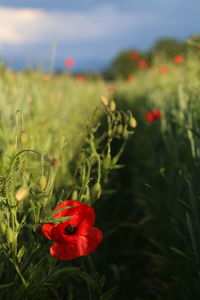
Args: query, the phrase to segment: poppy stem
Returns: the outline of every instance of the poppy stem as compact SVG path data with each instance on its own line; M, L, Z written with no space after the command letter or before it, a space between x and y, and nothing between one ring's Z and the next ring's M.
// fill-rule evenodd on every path
M89 300L93 300L92 297L91 289L88 283L87 284L88 293L89 297ZM85 264L84 257L81 257L83 269L85 273L86 272L87 273L86 265Z
M96 269L93 261L91 256L89 254L86 258L88 262L88 264L96 281L98 283L98 287L99 288L98 290L100 296L101 294L101 290L102 290L100 282L100 277Z
M17 272L17 273L19 276L23 284L26 289L28 288L28 284L20 271L17 264L15 263L14 262L14 266Z

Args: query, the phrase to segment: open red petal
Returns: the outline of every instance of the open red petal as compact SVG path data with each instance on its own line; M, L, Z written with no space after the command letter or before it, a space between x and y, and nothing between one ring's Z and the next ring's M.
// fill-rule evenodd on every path
M69 224L73 225L74 226L78 226L77 234L85 235L89 232L88 231L93 225L95 221L95 213L93 208L79 201L70 200L66 200L55 208L54 210L61 208L63 208L69 206L73 206L73 207L62 211L54 215L54 217L74 216L72 218L65 222L59 224L59 225L55 226L54 234L55 238L52 238L56 240L57 232L58 229L61 232L63 232L65 227Z
M50 251L51 255L56 258L60 260L70 260L76 258L80 256L84 256L88 255L94 251L100 243L102 240L103 236L101 231L97 228L91 228L87 236L74 236L74 239L69 242L56 242L51 246Z
M81 221L80 220L79 226L77 232L78 234L83 235L87 235L89 230L91 230L91 228L94 224L95 220L95 213L93 207L89 206L85 206L84 209Z
M50 223L46 223L48 224L44 224L42 228L42 231L45 236L49 239L51 240L52 239L51 234L52 230L54 227L54 225Z
M68 212L72 212L74 209L75 208L82 206L86 205L85 204L79 201L75 200L67 200L65 201L64 201L52 210L55 211L58 209L70 206L72 206L72 208L67 209L67 207L64 211L63 209L62 211L55 214L54 217L61 217L68 216L71 214Z
M89 232L87 236L85 236L87 239L88 240L87 249L85 249L84 255L88 255L94 251L98 246L101 242L103 238L103 236L102 231L95 227L92 227Z

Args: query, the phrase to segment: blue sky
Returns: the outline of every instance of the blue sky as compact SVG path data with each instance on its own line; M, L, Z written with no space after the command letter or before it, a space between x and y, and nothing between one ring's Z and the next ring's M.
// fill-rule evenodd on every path
M142 0L138 1L132 0L41 0L0 0L0 57L4 58L6 62L14 67L24 65L40 65L50 67L53 62L53 57L55 57L55 64L57 68L63 67L63 60L68 57L74 58L76 63L75 70L100 69L104 68L122 49L136 48L140 50L145 50L152 46L155 40L164 36L182 39L186 38L192 34L200 32L199 14L200 12L200 0Z

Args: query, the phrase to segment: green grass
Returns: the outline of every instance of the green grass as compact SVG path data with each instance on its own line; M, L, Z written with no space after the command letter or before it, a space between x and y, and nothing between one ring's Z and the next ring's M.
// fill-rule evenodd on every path
M37 278L44 278L48 275L44 269L47 263L52 270L55 266L62 268L67 267L66 273L68 277L58 284L57 273L53 274L57 280L47 283L59 288L61 299L65 299L66 294L73 299L88 299L88 292L84 281L91 287L91 299L110 299L121 299L134 300L166 299L183 300L198 299L200 295L199 281L200 255L200 187L199 182L200 164L200 82L199 55L189 54L182 65L176 65L157 57L152 68L137 73L134 80L130 82L118 80L112 83L116 88L115 100L119 109L131 110L137 121L135 132L129 139L120 161L124 168L115 171L103 188L101 197L95 204L98 225L104 232L104 241L92 257L96 269L101 275L106 274L105 291L111 290L101 298L95 296L92 278L99 282L98 276L89 261L82 261L78 259L73 263L56 265L56 262L46 257L49 246L47 244L33 262L39 266L33 275ZM53 193L53 202L59 201L61 196L68 196L73 190L73 177L74 165L78 159L78 154L85 141L86 128L99 101L101 95L107 95L107 84L102 81L92 81L78 82L68 75L53 76L45 75L40 72L23 72L15 73L8 70L1 72L0 87L0 137L4 166L9 167L9 157L24 148L20 144L20 133L25 130L28 135L28 148L37 150L39 154L31 153L21 156L20 172L14 173L18 187L30 184L38 186L38 180L43 173L49 180L49 192ZM160 109L161 119L149 124L145 118L145 114L153 109ZM47 160L53 157L58 159L57 165L52 167ZM160 73L160 65L168 65L169 73ZM119 141L116 140L111 155L115 154L119 148ZM106 153L102 151L101 158L107 159ZM104 123L101 112L97 118ZM5 270L0 268L1 276L5 275ZM84 268L91 278L84 274ZM20 204L23 211L25 204ZM51 295L52 299L59 296ZM105 280L101 276L101 283ZM21 297L20 290L17 297Z

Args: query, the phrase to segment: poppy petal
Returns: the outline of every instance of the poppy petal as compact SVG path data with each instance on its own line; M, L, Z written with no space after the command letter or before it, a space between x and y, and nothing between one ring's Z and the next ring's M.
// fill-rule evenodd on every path
M52 210L55 211L61 208L65 208L66 207L66 210L63 210L55 214L53 217L62 217L71 215L69 213L69 209L72 210L75 206L76 208L82 205L85 205L82 202L74 200L68 200L64 201ZM71 206L73 207L71 208L67 208L67 207Z
M69 260L82 256L86 256L93 252L98 246L101 242L103 237L102 232L97 228L91 228L90 231L87 236L78 236L72 240L74 241L72 242L56 242L51 246L50 250L50 254L54 257L60 260Z
M51 236L52 230L54 227L54 225L50 223L46 223L48 224L44 224L42 227L42 231L45 236L49 239L52 240L53 238Z
M95 227L92 227L89 232L87 236L84 236L87 238L88 242L87 248L84 253L84 255L88 255L94 251L98 246L101 242L103 238L103 236L102 231Z
M82 219L79 225L79 227L77 233L81 235L87 235L88 233L88 229L89 231L94 224L95 220L95 213L93 207L89 206L86 206L84 209L84 214Z
M78 232L78 234L85 235L88 233L88 229L92 227L95 221L95 213L93 208L79 201L71 200L66 200L55 208L54 210L62 208L69 206L74 206L71 208L69 208L58 213L53 216L56 217L73 216L72 218L67 221L56 226L55 228L61 230L59 231L63 231L65 227L69 224L79 227ZM54 233L56 234L56 230Z

